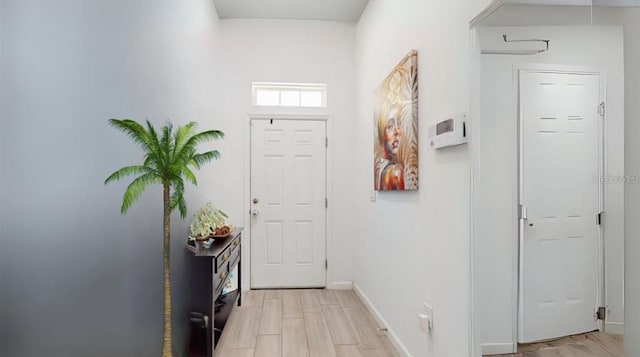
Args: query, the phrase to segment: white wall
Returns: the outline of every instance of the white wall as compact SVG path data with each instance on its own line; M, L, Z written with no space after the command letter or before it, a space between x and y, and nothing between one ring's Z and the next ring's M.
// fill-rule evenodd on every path
M355 86L355 25L347 23L264 20L218 20L212 1L177 3L168 1L110 2L65 0L52 4L34 0L2 2L2 62L1 183L2 205L13 208L1 216L1 350L8 355L68 355L73 338L74 353L133 356L158 354L161 344L161 191L151 188L124 218L119 215L120 199L126 183L103 187L103 179L115 169L141 160L138 150L125 136L107 126L108 117L148 118L158 124L169 118L176 124L197 120L202 129L215 128L226 132L225 140L212 145L221 151L222 159L198 172L200 187L186 189L190 215L184 222L174 215L172 267L176 356L186 355L188 295L184 294L189 267L184 265L184 244L189 217L201 204L210 201L227 211L235 224L245 224L244 161L248 146L246 114L262 111L251 106L251 81L307 82L328 83L328 109L303 112L331 114L333 157L332 227L334 245L329 253L331 282L351 282L353 278L352 220L347 218L352 210L352 158L350 140L353 130Z
M3 10L1 5L0 8L0 83L2 83L2 59L3 43L2 39L3 15ZM2 295L2 283L1 283L3 275L2 272L2 230L2 219L0 219L0 298ZM0 217L2 217L2 165L0 164ZM0 85L0 130L2 127L2 89L2 85ZM2 148L2 135L0 135L0 148ZM2 152L0 149L0 163L2 162ZM2 329L0 325L0 332L2 332Z
M622 176L624 172L624 100L623 39L621 27L558 27L484 27L479 29L480 39L483 49L504 49L502 33L514 38L542 38L551 40L550 52L534 56L482 55L482 110L479 129L481 137L475 136L482 157L476 179L476 207L490 207L474 211L477 229L474 233L475 295L475 309L479 327L479 342L486 345L485 352L512 347L516 337L513 333L517 306L517 286L514 280L517 275L518 226L517 119L517 98L513 82L513 66L533 63L595 67L607 76L607 176ZM606 216L605 229L607 272L607 304L610 310L608 328L621 330L624 319L623 299L624 211L624 190L622 184L609 184L606 188Z
M103 187L103 179L116 168L141 160L137 149L126 137L106 125L108 117L148 118L158 124L169 118L177 124L196 119L202 127L224 130L226 139L213 145L222 152L222 158L198 173L200 187L186 189L190 215L207 200L226 210L235 224L245 223L244 168L246 114L262 111L251 106L251 81L314 82L328 83L328 109L303 112L330 114L332 123L333 171L331 196L333 245L330 254L330 283L353 281L352 233L351 212L352 160L350 137L353 130L355 86L354 57L355 25L346 23L286 21L234 20L219 22L212 1L197 1L186 4L169 2L110 2L65 0L51 4L36 0L2 2L2 102L0 178L3 207L13 207L1 217L0 255L2 352L11 355L68 355L69 338L77 339L76 350L108 355L155 355L161 344L161 259L160 190L150 189L124 218L119 215L120 199L126 183ZM188 297L185 292L188 268L183 261L187 222L174 217L172 254L176 356L183 355L187 330ZM41 249L44 238L48 249Z
M249 149L248 124L247 115L258 113L285 113L329 114L333 131L330 135L333 154L333 176L328 178L328 183L334 190L329 199L332 215L328 233L333 236L333 244L328 252L329 264L329 285L353 281L352 243L353 225L349 215L353 208L352 179L352 146L349 140L353 133L355 80L354 65L355 25L347 23L316 21L254 20L221 20L220 44L222 53L220 68L220 95L214 100L219 101L220 127L229 135L220 149L225 153L219 167L224 174L211 175L209 184L221 186L225 189L214 197L216 204L226 207L234 221L248 225L250 221L244 205L249 202L250 197L244 197L243 178L248 181L249 173L244 171L244 161ZM307 83L326 83L328 90L327 109L265 109L252 106L251 83L257 81ZM245 262L249 261L249 244L245 248Z
M592 17L591 6L556 6L528 5L503 5L484 22L482 26L564 26L591 25Z
M470 272L469 255L470 168L467 147L463 146L435 152L426 150L426 127L449 114L470 110L470 76L469 21L490 1L371 0L357 26L357 113L353 144L354 156L354 214L356 218L355 283L386 321L391 334L401 341L406 353L416 356L469 356L470 320L469 297ZM373 91L404 55L412 48L419 52L420 117L420 190L416 192L388 192L379 194L375 203L368 201L373 187ZM423 302L429 302L434 307L435 327L431 336L423 335L418 328L417 315L422 312Z
M640 176L640 144L637 139L640 135L640 70L640 36L640 8L621 8L617 9L605 8L597 8L594 14L594 20L596 24L622 24L624 28L625 68L625 175L632 178ZM625 327L625 336L640 336L640 287L637 282L640 281L640 264L638 258L640 251L640 221L636 218L640 208L640 185L637 181L633 181L625 186ZM625 338L625 352L627 356L635 356L640 355L640 340L636 338Z
M635 356L640 355L640 339L630 336L640 336L640 283L640 258L640 221L637 216L640 211L640 184L636 183L625 185L625 208L626 212L625 233L625 335L632 338L625 338L625 351L628 356ZM640 175L640 117L640 68L638 64L640 60L640 8L624 9L625 53L625 112L626 116L625 125L625 152L626 156L625 169L625 175Z
M139 149L124 135L107 126L107 118L149 119L158 124L169 118L177 124L192 120L201 121L201 129L218 128L219 87L216 42L217 15L211 0L169 1L6 0L0 3L2 25L0 159L2 210L0 240L0 354L4 356L159 356L162 342L162 225L161 191L157 188L150 189L125 217L120 215L121 198L128 181L104 187L103 180L117 168L142 161ZM187 267L183 264L187 222L173 216L172 264L175 356L185 356L188 325ZM188 189L188 197L215 197L225 188L208 185L202 178L215 174L220 166L216 162L200 171L201 187ZM188 199L191 214L197 207L195 200Z

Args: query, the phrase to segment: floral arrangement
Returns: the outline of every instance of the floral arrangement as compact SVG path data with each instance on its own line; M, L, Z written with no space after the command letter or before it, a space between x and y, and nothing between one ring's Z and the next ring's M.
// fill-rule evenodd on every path
M222 211L213 207L212 203L209 202L200 208L196 214L195 214L189 227L189 238L194 239L207 237L213 233L217 227L225 225L225 219L229 217Z

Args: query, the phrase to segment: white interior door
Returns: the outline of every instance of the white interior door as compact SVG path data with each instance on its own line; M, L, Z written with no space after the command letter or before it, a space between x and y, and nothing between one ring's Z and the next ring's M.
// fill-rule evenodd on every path
M520 317L519 342L524 343L588 332L599 329L594 314L599 301L600 229L596 218L599 211L599 186L598 182L600 153L599 124L600 85L598 75L559 73L520 72L521 173L521 201L526 219L521 219L521 234Z
M251 205L252 209L251 228L251 288L276 288L325 287L326 231L326 122L313 120L251 120Z

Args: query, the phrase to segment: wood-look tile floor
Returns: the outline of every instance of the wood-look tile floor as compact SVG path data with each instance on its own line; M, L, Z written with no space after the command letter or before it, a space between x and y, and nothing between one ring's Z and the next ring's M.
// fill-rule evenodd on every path
M399 356L386 336L356 294L350 290L259 290L243 291L242 306L234 308L225 328L216 350L216 357L395 357Z
M601 332L595 332L579 335L571 336L557 340L530 344L520 346L518 354L494 355L502 357L623 357L623 336L608 334Z

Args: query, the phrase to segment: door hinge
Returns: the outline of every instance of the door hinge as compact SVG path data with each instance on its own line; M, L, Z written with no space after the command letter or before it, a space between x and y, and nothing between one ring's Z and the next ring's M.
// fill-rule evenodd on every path
M606 112L606 107L605 102L601 102L598 109L598 113L604 120Z
M327 136L326 138L325 136L325 147L329 148L328 147L329 141Z
M328 198L325 198L325 208L328 208Z
M329 260L325 259L325 270L328 270L328 261Z
M607 307L597 307L595 311L595 321L599 321L600 320L604 321L606 318Z
M598 212L600 213L597 213L596 218L596 224L598 225L602 225L602 212Z
M519 205L519 219L523 219L524 220L528 219L527 213L527 209L526 205Z

